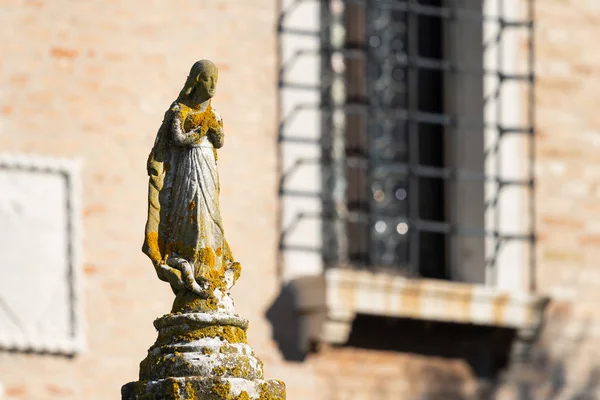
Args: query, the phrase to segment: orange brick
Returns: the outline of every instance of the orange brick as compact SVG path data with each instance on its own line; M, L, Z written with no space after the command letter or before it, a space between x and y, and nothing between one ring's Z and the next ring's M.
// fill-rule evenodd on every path
M79 52L78 50L59 47L54 47L50 49L50 54L52 57L59 58L63 58L72 59L78 56Z

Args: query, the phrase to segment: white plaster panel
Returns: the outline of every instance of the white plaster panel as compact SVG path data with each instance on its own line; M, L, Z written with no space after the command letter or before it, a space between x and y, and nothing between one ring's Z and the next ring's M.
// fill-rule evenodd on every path
M12 349L65 353L73 353L83 349L82 316L80 311L79 280L80 217L78 196L79 190L78 164L73 161L38 157L0 156L0 245L3 257L0 266L0 347Z

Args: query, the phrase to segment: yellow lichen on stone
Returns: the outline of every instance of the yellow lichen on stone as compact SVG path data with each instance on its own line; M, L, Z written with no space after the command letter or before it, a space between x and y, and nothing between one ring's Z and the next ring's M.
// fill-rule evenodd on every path
M230 267L234 274L234 281L237 281L239 278L240 277L242 268L240 263L236 262L234 262Z
M223 326L219 325L210 326L192 329L188 332L163 336L159 334L159 337L156 342L155 346L159 347L171 343L183 342L187 343L206 338L219 338L230 343L247 343L246 333L244 329L234 326L227 325Z
M243 358L240 358L237 364L232 366L227 367L226 372L227 376L237 377L242 378L247 378L253 374L255 370L247 359ZM263 375L263 370L261 364L259 373L261 378Z
M170 390L170 395L175 396L179 395L179 389L180 389L178 384L177 381L173 380L171 381Z
M228 240L224 240L224 251L223 258L224 262L230 263L234 261L234 260L231 249L227 241Z
M182 126L185 132L188 132L199 127L198 141L205 136L209 130L217 131L220 127L215 115L210 104L208 106L205 111L198 111L193 109L182 103L180 103L180 114L182 122Z
M198 254L197 257L199 262L204 265L211 268L211 269L214 268L215 264L215 253L212 248L208 247L207 248L203 248L198 250Z
M222 399L226 400L230 400L232 399L231 390L229 382L225 382L219 381L212 385L211 391Z
M171 312L176 313L181 312L185 313L192 312L210 312L218 310L219 303L212 293L206 298L202 298L190 292L186 293L183 293L176 296Z
M236 400L251 400L250 396L249 395L246 391L241 391L240 395L236 397Z
M196 391L190 381L187 381L184 388L185 394L185 398L190 399L197 399Z
M272 393L268 384L266 383L261 383L260 386L260 392L259 396L257 400L277 400L281 399L281 397ZM278 382L282 384L284 384L279 381L270 381L273 382Z
M224 241L223 257L222 258L224 267L228 268L234 272L234 282L238 280L241 274L242 269L240 263L234 261L231 249L226 239Z
M246 391L241 391L239 395L235 396L231 393L231 388L229 382L216 382L212 387L212 392L218 396L219 400L251 400L251 398Z
M148 248L149 256L154 262L158 262L162 261L163 257L164 247L164 242L159 236L158 232L148 232L146 237L146 241Z
M225 345L221 345L219 349L219 353L224 354L233 353L237 353L237 349L236 349L233 347Z

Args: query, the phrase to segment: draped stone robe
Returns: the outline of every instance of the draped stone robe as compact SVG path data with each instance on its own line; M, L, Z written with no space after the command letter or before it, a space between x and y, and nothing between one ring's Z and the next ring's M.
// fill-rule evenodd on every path
M149 185L149 205L145 239L143 250L153 261L155 265L168 262L170 266L182 261L187 261L193 268L196 278L201 279L214 270L219 270L220 274L235 264L228 245L225 239L218 198L220 188L217 168L215 147L221 147L223 143L222 128L222 121L219 115L209 106L200 117L201 122L212 121L217 123L217 130L213 126L199 134L191 132L196 124L187 117L189 110L185 106L175 102L166 114L148 161ZM166 280L158 268L159 278Z

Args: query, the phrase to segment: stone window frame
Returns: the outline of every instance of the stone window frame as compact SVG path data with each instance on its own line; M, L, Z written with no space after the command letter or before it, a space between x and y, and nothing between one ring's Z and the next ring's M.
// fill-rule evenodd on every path
M517 249L508 252L496 276L479 262L466 261L456 251L449 255L463 276L462 282L407 278L377 271L364 272L349 265L326 266L322 257L323 230L320 225L328 213L322 209L320 188L325 178L319 168L322 122L319 69L323 53L320 43L323 35L320 16L324 2L289 0L281 0L281 17L279 22L280 64L279 89L280 111L279 140L281 214L280 269L283 282L290 285L296 294L296 308L301 317L301 348L308 349L308 342L321 341L340 344L347 340L353 320L358 313L482 324L515 328L529 337L539 329L548 298L535 292L535 269L528 265L533 253ZM505 118L511 120L518 111L522 93L511 90L512 107L494 121L498 124ZM527 207L514 196L505 201L504 207L512 217L522 214ZM518 162L524 150L510 143L504 153L508 164ZM342 43L346 33L342 22L327 32L333 42ZM459 240L457 247L481 249L482 239L472 242ZM332 93L344 93L344 79L333 80ZM509 0L509 14L513 16L520 12L517 1ZM334 124L343 124L344 118L334 111L332 118ZM456 218L468 218L468 206L463 206ZM468 102L454 111L460 114L469 111ZM507 46L509 51L518 51L512 37ZM462 312L444 313L444 307L454 307ZM340 197L344 196L343 187L333 187ZM343 152L343 146L333 143L334 151ZM486 0L487 6L499 4L497 0ZM344 0L337 0L334 7L343 7ZM344 61L334 55L332 63ZM516 62L505 55L503 62ZM474 57L463 52L456 57ZM491 247L486 243L486 260ZM485 78L487 85L496 78ZM490 62L485 54L483 63ZM468 36L468 32L461 32L462 37Z
M70 319L69 327L72 334L61 338L40 334L34 338L10 337L0 334L0 349L15 351L29 351L54 354L75 355L86 350L83 295L82 258L82 201L81 178L81 160L59 157L44 156L36 154L10 154L0 154L0 169L50 173L61 176L66 182L66 199L65 206L69 220L67 237L70 242L68 249L68 268L70 280L66 283L69 290L69 311Z

